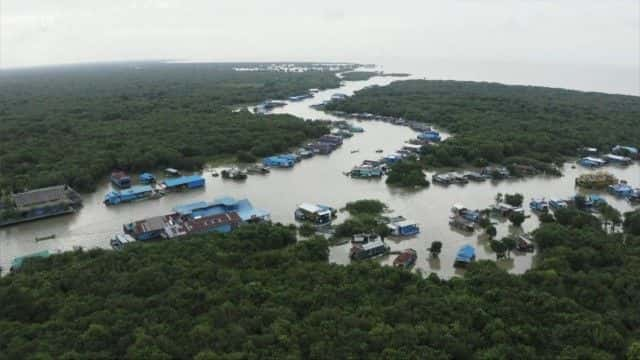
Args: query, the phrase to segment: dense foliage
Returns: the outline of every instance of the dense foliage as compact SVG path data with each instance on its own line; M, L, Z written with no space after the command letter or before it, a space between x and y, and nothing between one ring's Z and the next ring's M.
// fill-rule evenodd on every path
M379 215L383 213L387 209L387 205L381 201L376 199L365 199L352 202L348 202L345 207L348 212L353 215L364 214Z
M236 155L243 161L284 150L308 138L319 136L327 131L323 125L302 121L289 116L255 116L246 111L233 112L229 105L253 103L270 98L281 98L315 88L337 87L340 81L333 72L314 71L301 73L259 71L243 72L234 71L231 64L176 64L140 63L64 67L7 71L0 73L0 189L13 190L66 183L79 190L90 190L115 167L136 171L163 166L191 169L199 167L212 157Z
M374 233L384 237L390 235L390 230L385 224L385 219L382 215L388 208L387 204L375 199L365 199L347 203L345 208L351 216L335 227L334 241L341 238L350 237L355 234L364 233Z
M386 183L393 186L414 188L412 187L426 187L430 185L429 181L426 178L426 176L422 169L422 167L418 162L411 160L404 160L392 165L388 174L386 181Z
M449 81L408 80L395 82L388 86L364 89L349 99L329 104L327 109L358 113L367 112L416 120L443 127L455 135L438 146L431 147L424 158L428 164L439 166L457 166L467 163L478 165L516 162L534 166L546 163L560 162L568 156L577 155L577 148L584 146L594 146L606 151L614 144L639 145L640 131L637 120L640 116L640 97L581 92L559 89L525 86L510 86L492 83Z
M358 81L367 80L371 78L372 77L379 75L379 73L378 72L370 71L351 71L349 72L343 73L342 76L343 80L352 81Z
M45 259L28 260L21 272L0 279L0 358L48 358L135 359L290 358L321 359L354 358L431 359L613 359L638 352L640 280L640 238L628 235L624 242L621 234L605 234L599 225L570 221L565 225L558 223L545 224L534 234L541 251L538 267L522 275L510 275L487 260L471 265L463 277L444 281L433 275L424 279L407 271L368 262L342 266L328 264L327 241L317 238L295 244L294 229L268 225L243 227L231 235L212 235L148 244L135 244L121 252L98 250L66 253Z

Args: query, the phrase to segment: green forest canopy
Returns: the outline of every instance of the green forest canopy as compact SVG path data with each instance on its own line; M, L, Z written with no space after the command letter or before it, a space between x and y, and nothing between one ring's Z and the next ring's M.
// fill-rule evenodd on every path
M429 164L441 166L457 166L467 163L483 164L487 162L502 163L514 158L523 162L561 162L569 156L576 156L578 147L593 146L608 152L612 145L621 144L636 146L640 145L640 97L583 92L559 89L528 86L513 86L491 83L454 81L409 80L395 82L388 86L367 88L358 92L353 97L329 105L328 109L357 113L366 112L421 121L446 129L456 135L430 151L425 158Z
M235 64L193 64L127 63L119 64L65 66L0 72L0 190L18 190L56 184L67 183L80 190L89 191L115 167L139 171L161 166L184 168L197 168L206 160L222 155L233 155L243 150L260 156L282 151L308 138L319 136L327 131L323 125L308 123L287 115L261 117L245 112L231 112L231 105L255 103L271 98L283 98L315 88L338 87L339 80L332 71L311 71L302 73L265 71L233 71Z
M136 243L120 252L100 250L70 252L43 259L27 260L21 271L0 280L0 358L76 358L109 359L114 358L195 359L231 358L238 359L281 358L327 359L346 358L441 359L620 359L640 338L640 277L640 238L629 235L623 243L621 234L606 234L598 222L572 221L571 216L592 216L573 212L561 223L544 224L534 235L540 249L538 266L523 275L510 275L490 261L480 261L470 267L464 277L444 281L433 275L423 278L407 271L365 261L346 266L329 264L327 242L320 238L296 243L295 228L269 225L246 226L229 235L210 235L152 243Z

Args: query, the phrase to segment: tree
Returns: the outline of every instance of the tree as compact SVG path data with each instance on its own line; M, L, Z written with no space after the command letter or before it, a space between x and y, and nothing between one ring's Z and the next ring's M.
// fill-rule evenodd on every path
M640 210L635 210L635 211L624 213L624 220L623 225L625 232L629 233L633 235L640 235Z
M428 249L433 257L438 257L439 253L440 254L442 247L442 242L438 241L434 241L433 243L432 241L431 247Z
M514 226L518 227L522 225L522 224L525 220L526 219L524 214L517 212L511 212L511 213L509 216L509 220Z
M312 236L312 235L316 233L316 230L314 226L310 224L306 223L303 223L298 229L300 235L306 237Z
M495 204L497 205L503 202L503 194L499 192L500 193L497 193L494 199L495 200Z
M505 257L506 247L503 242L495 240L491 240L490 246L491 248L496 254L497 259L500 259Z
M640 360L640 342L636 341L632 342L627 351L626 358L628 360Z
M489 237L492 240L497 234L497 230L494 225L489 225L491 226L487 227L485 232Z
M505 248L507 252L507 257L510 257L512 251L516 249L517 243L515 239L511 237L504 237L501 241Z
M524 197L521 193L518 193L514 194L506 194L504 197L504 201L508 204L515 207L521 207L523 203Z

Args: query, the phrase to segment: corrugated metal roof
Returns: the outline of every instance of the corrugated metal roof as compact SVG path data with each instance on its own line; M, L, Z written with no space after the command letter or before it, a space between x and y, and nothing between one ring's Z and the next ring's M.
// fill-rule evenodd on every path
M17 207L23 207L28 206L55 201L59 201L65 197L65 193L66 185L60 185L45 188L37 189L22 193L15 194L11 195Z
M163 181L166 186L171 187L179 186L194 182L199 182L204 180L203 176L197 175L193 175L189 176L184 176L176 178L172 178L166 179Z

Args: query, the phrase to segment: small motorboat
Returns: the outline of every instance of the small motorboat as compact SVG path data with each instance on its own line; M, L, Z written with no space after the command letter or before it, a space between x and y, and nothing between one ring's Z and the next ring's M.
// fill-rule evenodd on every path
M212 177L218 177L219 175L219 173L218 172L214 170L213 172L212 170L212 174L211 172Z

